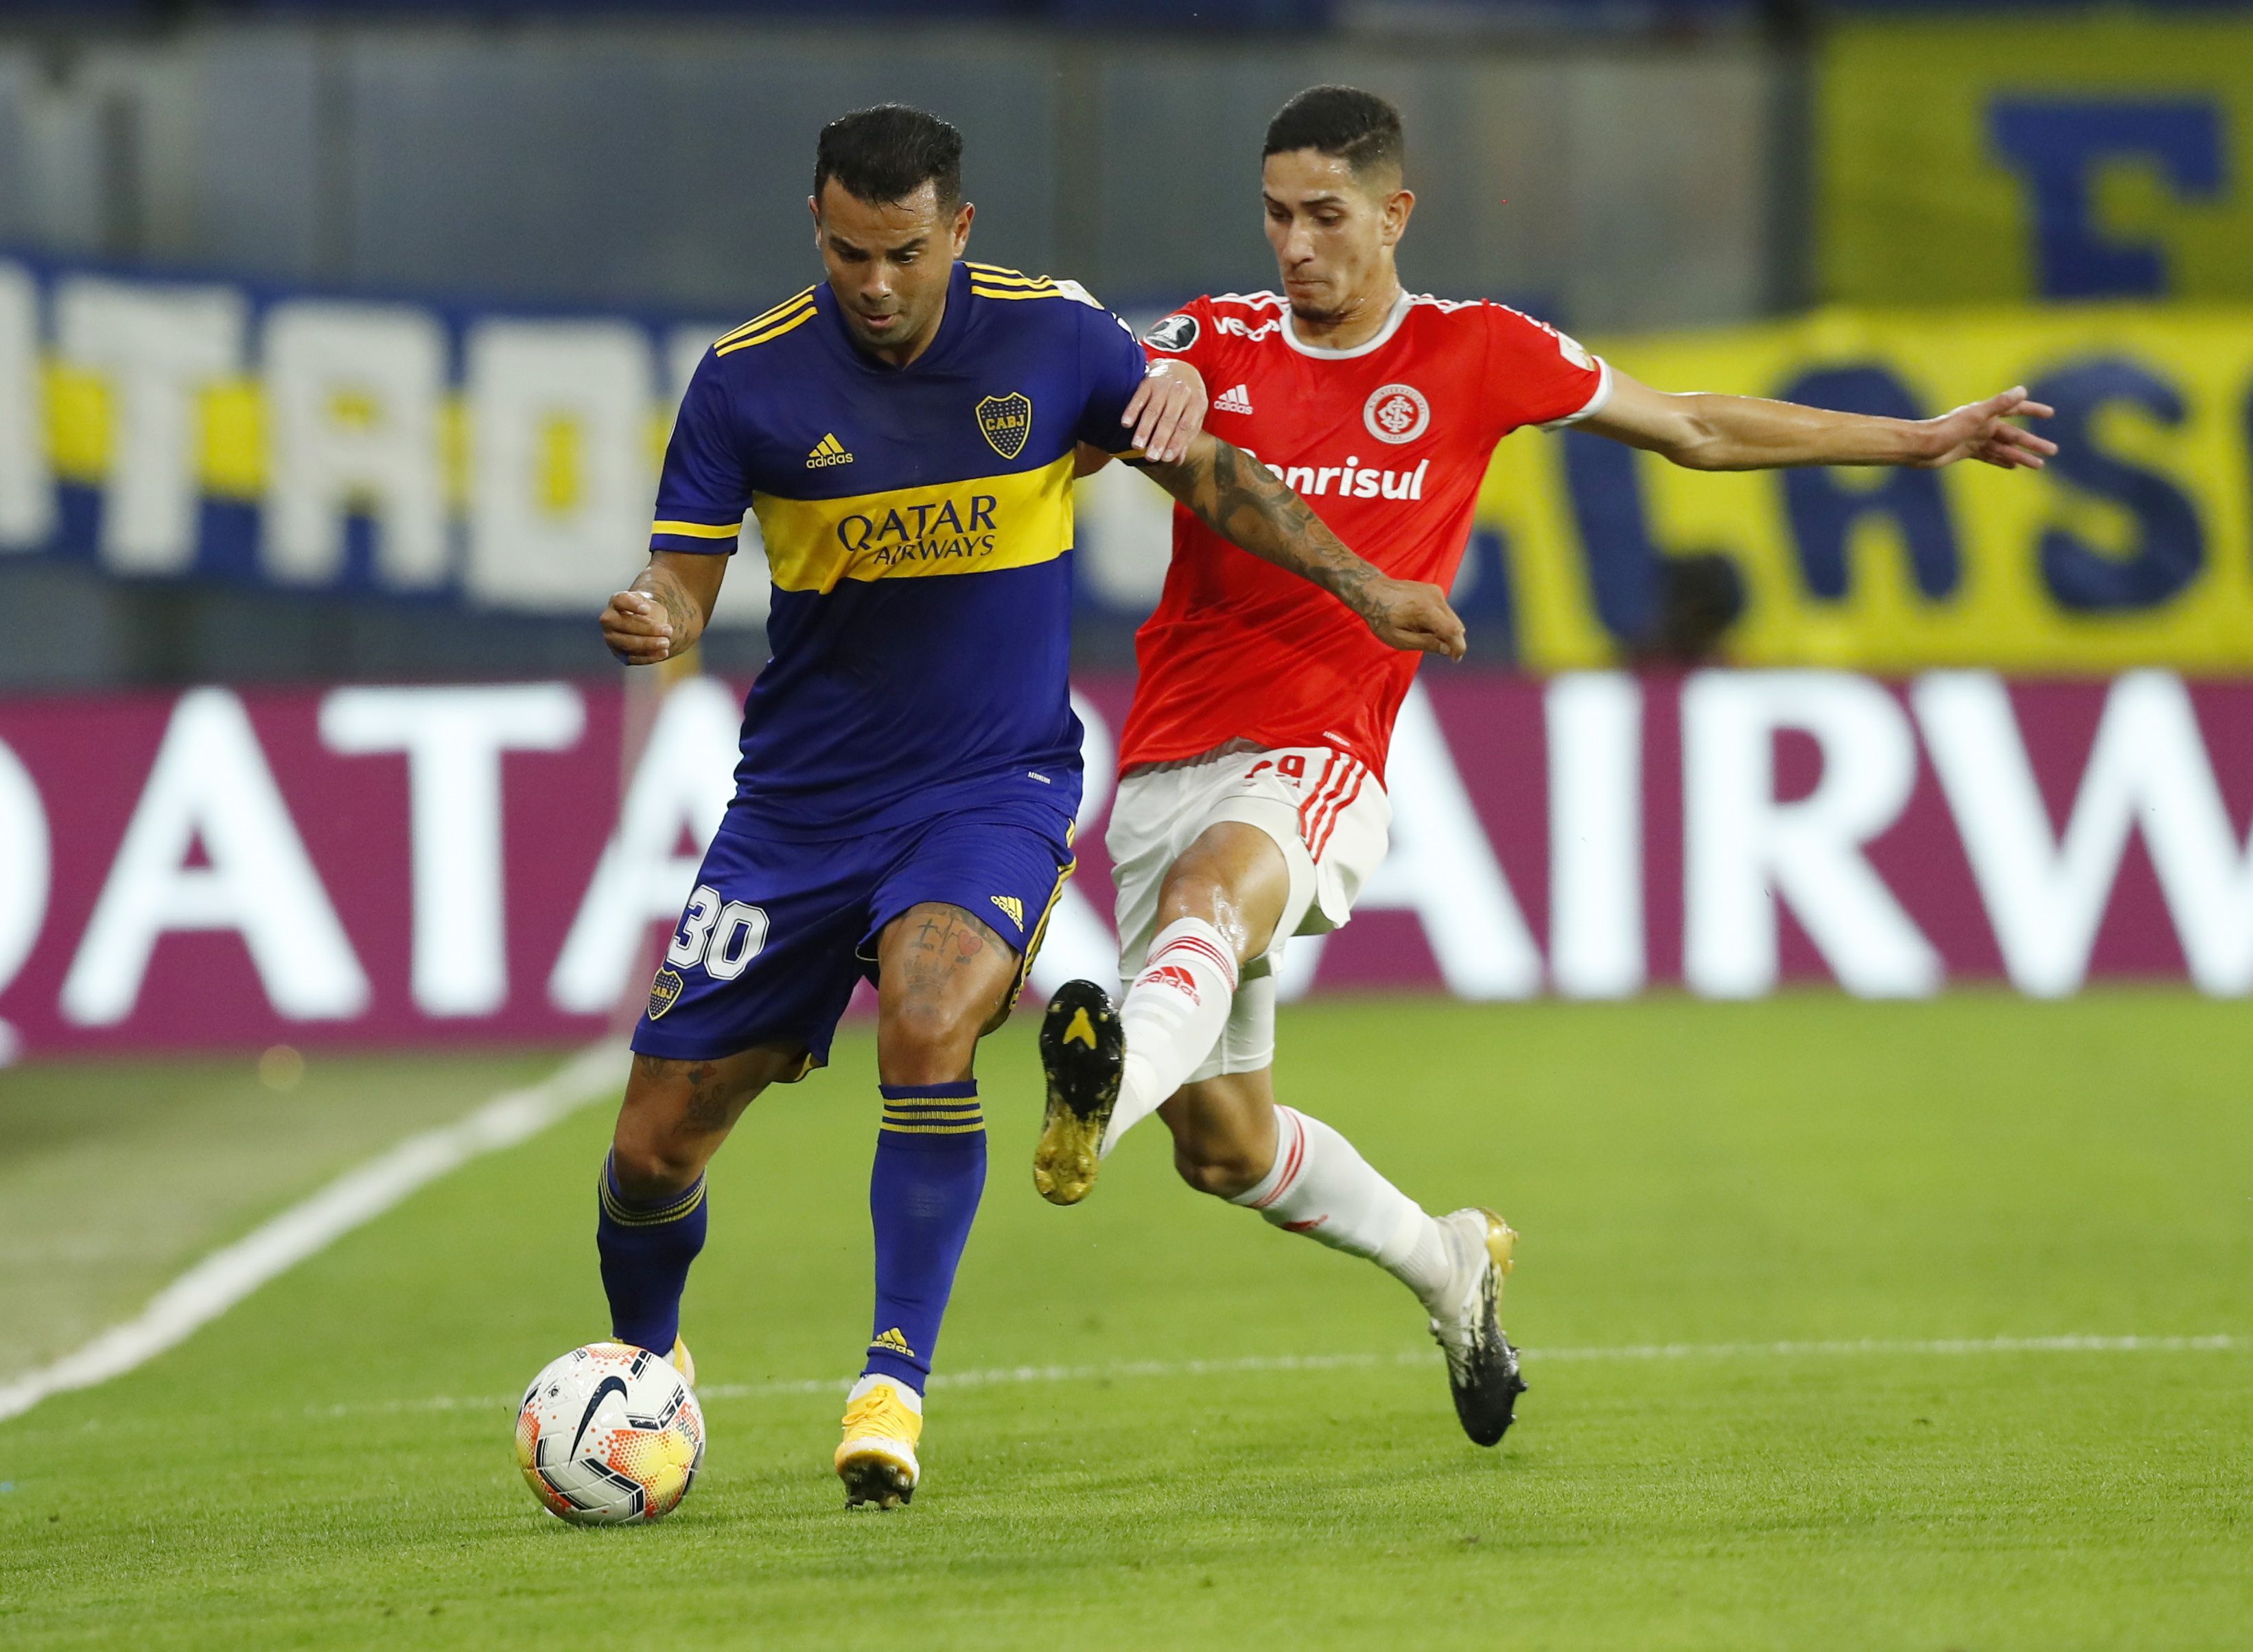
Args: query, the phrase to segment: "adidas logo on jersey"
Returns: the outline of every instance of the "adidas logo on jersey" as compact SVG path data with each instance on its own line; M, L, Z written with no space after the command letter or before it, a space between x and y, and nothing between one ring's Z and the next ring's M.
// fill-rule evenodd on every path
M1237 414L1252 415L1253 408L1248 395L1247 385L1241 383L1219 395L1212 405L1213 411Z
M854 455L845 450L834 434L826 434L810 452L806 463L809 469L828 467L853 463Z

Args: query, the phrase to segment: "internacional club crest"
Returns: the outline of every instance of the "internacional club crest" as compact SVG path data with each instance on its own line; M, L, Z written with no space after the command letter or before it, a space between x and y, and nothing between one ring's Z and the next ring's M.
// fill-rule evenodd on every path
M1425 396L1412 386L1398 382L1382 386L1371 394L1364 404L1364 424L1370 434L1379 441L1392 444L1404 444L1422 436L1430 423L1430 407Z
M1024 449L1030 433L1034 408L1029 397L1017 391L985 398L977 404L975 411L980 430L988 443L1006 460L1015 460Z

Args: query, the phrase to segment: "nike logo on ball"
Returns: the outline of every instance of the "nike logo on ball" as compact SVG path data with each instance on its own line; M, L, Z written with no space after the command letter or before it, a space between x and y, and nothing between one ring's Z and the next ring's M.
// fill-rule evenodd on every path
M604 1378L597 1386L589 1399L567 1457L575 1457L583 1436L605 1398L614 1392L623 1398L628 1394L628 1387L622 1377L612 1376Z

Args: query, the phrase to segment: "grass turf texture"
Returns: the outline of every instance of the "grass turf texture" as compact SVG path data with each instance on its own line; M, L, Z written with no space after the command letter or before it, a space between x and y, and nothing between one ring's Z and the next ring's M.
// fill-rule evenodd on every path
M849 1374L868 1328L865 1179L875 1111L868 1041L842 1043L834 1069L757 1105L714 1171L712 1237L687 1302L714 1439L703 1476L680 1513L651 1530L578 1532L539 1513L516 1476L507 1439L513 1394L546 1359L602 1330L590 1198L608 1106L432 1187L136 1374L1 1425L0 1644L515 1646L626 1632L681 1645L828 1645L855 1636L939 1646L1360 1645L1461 1638L1524 1647L2218 1646L2253 1637L2253 1405L2252 1110L2253 1019L2243 1007L2155 992L2044 1004L1971 994L1912 1007L1804 996L1745 1005L1327 1005L1286 1013L1281 1084L1432 1207L1493 1201L1526 1233L1507 1314L1535 1386L1499 1453L1460 1439L1436 1363L1400 1363L1422 1340L1414 1304L1382 1274L1179 1188L1154 1126L1112 1161L1087 1206L1050 1210L1029 1186L1038 1088L1027 1024L989 1043L982 1065L994 1168L941 1355L947 1370L1309 1355L1371 1356L1329 1369L963 1384L933 1391L923 1492L910 1510L847 1515L827 1464L842 1392L726 1390ZM2231 1351L1542 1360L1543 1348L2051 1334L2236 1335ZM158 1085L163 1070L117 1069L120 1085Z
M0 1381L59 1356L131 1314L201 1256L408 1133L450 1122L496 1092L533 1082L555 1068L552 1055L532 1056L415 1056L339 1061L318 1056L276 1088L262 1080L255 1057L199 1057L128 1068L93 1063L0 1072L0 1321L10 1334L0 1354Z

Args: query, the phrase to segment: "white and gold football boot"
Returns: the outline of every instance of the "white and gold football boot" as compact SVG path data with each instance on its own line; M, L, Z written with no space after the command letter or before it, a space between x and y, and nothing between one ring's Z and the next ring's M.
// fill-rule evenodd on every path
M842 1420L843 1437L834 1456L834 1467L845 1487L847 1508L871 1503L882 1509L902 1506L911 1501L920 1474L916 1449L923 1425L921 1397L905 1384L883 1376L867 1376L854 1386Z
M1517 1351L1505 1337L1499 1321L1499 1307L1504 1279L1512 1270L1517 1234L1492 1210L1468 1207L1440 1218L1456 1258L1454 1304L1449 1311L1431 1316L1430 1329L1445 1355L1450 1386L1459 1420L1468 1436L1478 1446L1496 1446L1512 1423L1517 1397L1525 1391Z

